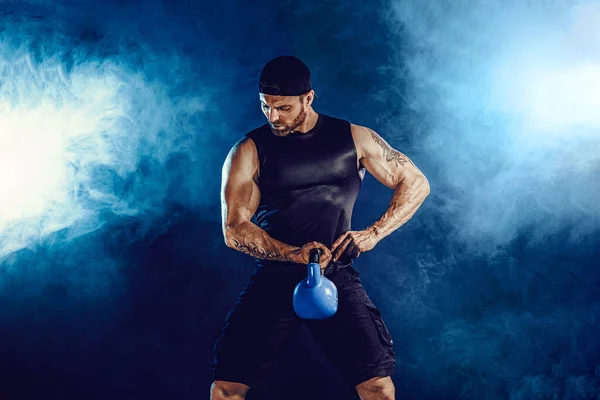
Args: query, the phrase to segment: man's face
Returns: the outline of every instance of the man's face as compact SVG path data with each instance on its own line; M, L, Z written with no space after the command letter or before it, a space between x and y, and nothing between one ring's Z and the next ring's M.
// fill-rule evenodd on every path
M300 96L281 96L269 95L260 93L261 108L269 123L272 131L276 136L286 136L303 124L307 116L306 107L300 99Z

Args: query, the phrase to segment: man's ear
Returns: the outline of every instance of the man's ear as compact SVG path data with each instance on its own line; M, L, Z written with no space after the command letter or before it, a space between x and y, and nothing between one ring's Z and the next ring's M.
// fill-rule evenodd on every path
M306 95L308 98L308 105L309 107L312 103L314 99L315 94L314 90L312 90Z

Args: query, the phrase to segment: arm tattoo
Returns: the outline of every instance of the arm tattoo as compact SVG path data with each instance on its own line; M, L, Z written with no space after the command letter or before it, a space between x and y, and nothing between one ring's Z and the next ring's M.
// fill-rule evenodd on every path
M395 162L398 166L402 167L405 163L409 162L410 164L414 165L408 158L401 153L392 149L380 138L371 130L371 135L374 140L378 145L382 147L384 156L387 162Z
M247 254L257 258L262 259L282 261L291 261L293 260L289 257L281 254L276 250L261 249L259 246L250 241L250 246L244 244L235 239L232 239L236 248L240 251Z

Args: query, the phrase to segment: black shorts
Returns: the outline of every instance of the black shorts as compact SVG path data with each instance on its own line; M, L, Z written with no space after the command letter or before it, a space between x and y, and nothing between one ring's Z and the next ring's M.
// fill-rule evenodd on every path
M227 316L220 336L214 343L214 357L211 368L212 379L242 383L252 387L260 387L279 362L279 356L286 344L300 324L304 324L341 375L349 385L353 387L373 377L393 375L395 370L395 357L391 335L379 312L366 293L360 281L358 272L349 266L325 275L336 284L338 291L338 310L332 317L324 320L314 320L300 319L294 312L292 299L295 286L301 279L306 278L306 270L300 270L298 274L274 270L262 270L254 273Z

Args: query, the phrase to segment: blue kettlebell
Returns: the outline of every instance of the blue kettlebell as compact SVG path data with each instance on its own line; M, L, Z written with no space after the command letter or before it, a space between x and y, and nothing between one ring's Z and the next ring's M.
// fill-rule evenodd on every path
M332 316L336 313L338 305L338 293L337 288L333 282L321 274L319 259L322 251L319 249L313 249L310 254L308 266L308 277L297 284L294 291L293 298L293 309L300 318L309 319L326 319Z

